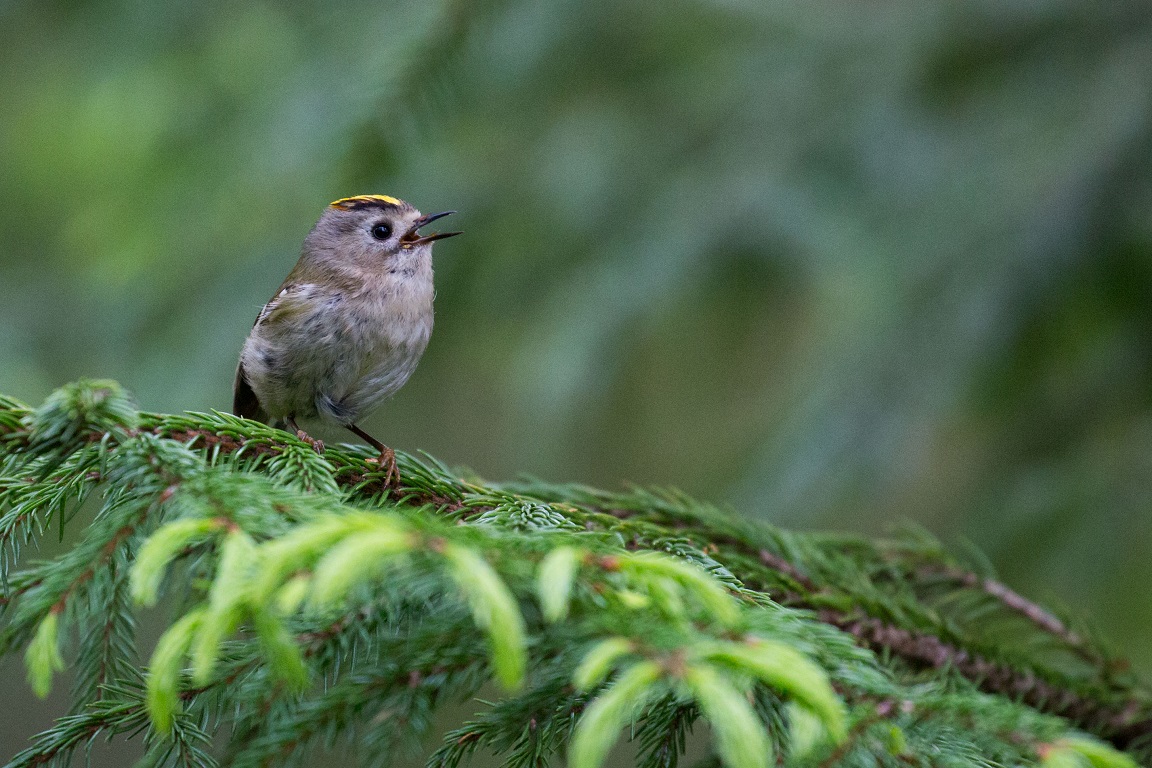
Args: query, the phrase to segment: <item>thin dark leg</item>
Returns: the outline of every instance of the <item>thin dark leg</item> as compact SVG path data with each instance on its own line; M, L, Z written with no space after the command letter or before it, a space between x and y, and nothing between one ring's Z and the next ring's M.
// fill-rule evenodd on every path
M394 450L370 435L356 425L349 423L344 426L380 452L378 460L380 467L385 473L385 485L399 485L400 477Z
M323 454L325 450L324 443L320 440L313 438L297 426L294 416L289 416L284 419L286 425L293 431L299 439L307 443L319 454Z

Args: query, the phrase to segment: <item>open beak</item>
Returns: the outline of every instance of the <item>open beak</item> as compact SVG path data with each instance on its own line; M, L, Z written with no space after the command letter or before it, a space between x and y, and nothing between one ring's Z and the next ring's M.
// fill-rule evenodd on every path
M405 247L410 247L427 243L461 234L461 232L451 232L437 233L421 236L418 231L422 227L436 220L452 214L457 211L446 211L422 216L416 220L410 230L402 236L400 242Z

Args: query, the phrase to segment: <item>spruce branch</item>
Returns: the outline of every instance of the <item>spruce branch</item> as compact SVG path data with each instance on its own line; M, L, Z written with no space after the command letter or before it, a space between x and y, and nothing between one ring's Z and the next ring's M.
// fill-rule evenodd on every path
M398 750L420 749L438 708L494 690L498 697L445 736L430 765L457 766L478 748L495 751L512 766L545 765L566 751L572 765L595 766L629 726L639 742L642 766L676 766L692 726L706 722L716 761L727 766L804 765L913 762L927 755L1015 764L1076 760L1121 767L1129 759L1084 731L1145 759L1152 757L1152 702L1140 681L1117 677L1115 664L1092 641L998 581L972 574L928 538L877 542L834 535L792 533L739 519L675 492L637 489L624 493L531 481L496 485L462 477L432 459L399 454L405 486L393 489L359 446L331 446L323 457L290 434L224 414L148 415L112 382L80 382L58 391L38 410L0 397L0 535L7 575L0 591L0 652L24 651L37 690L44 691L64 659L77 670L72 713L46 729L11 765L59 764L96 734L144 733L151 765L211 765L207 744L229 765L295 765L313 744L355 744L364 758L385 762ZM176 615L143 670L136 661L135 606L170 604ZM81 507L94 513L71 548L47 563L25 563L23 545L74 526Z

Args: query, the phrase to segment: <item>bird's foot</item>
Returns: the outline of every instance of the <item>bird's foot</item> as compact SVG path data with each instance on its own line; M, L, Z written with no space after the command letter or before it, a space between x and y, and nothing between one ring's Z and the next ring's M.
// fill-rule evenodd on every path
M312 437L302 430L300 429L296 429L296 437L311 446L318 454L323 455L325 452L325 446L323 441Z
M295 417L290 415L284 419L284 424L295 433L296 437L310 446L319 454L323 455L325 451L325 447L322 441L312 437L299 427L295 420Z
M366 463L378 465L385 475L385 487L398 488L400 483L400 474L397 464L394 450L367 433L354 423L349 423L344 426L350 431L363 439L381 452L378 457L366 459Z
M385 485L389 487L398 487L400 483L400 475L395 455L395 451L391 448L386 446L382 448L379 456L366 459L366 463L377 464L385 474Z

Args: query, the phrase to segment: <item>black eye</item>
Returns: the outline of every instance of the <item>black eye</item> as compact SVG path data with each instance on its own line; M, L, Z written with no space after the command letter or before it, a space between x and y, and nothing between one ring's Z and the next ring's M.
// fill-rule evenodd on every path
M391 228L388 224L380 223L373 226L370 231L373 238L383 241L388 239L392 232Z

